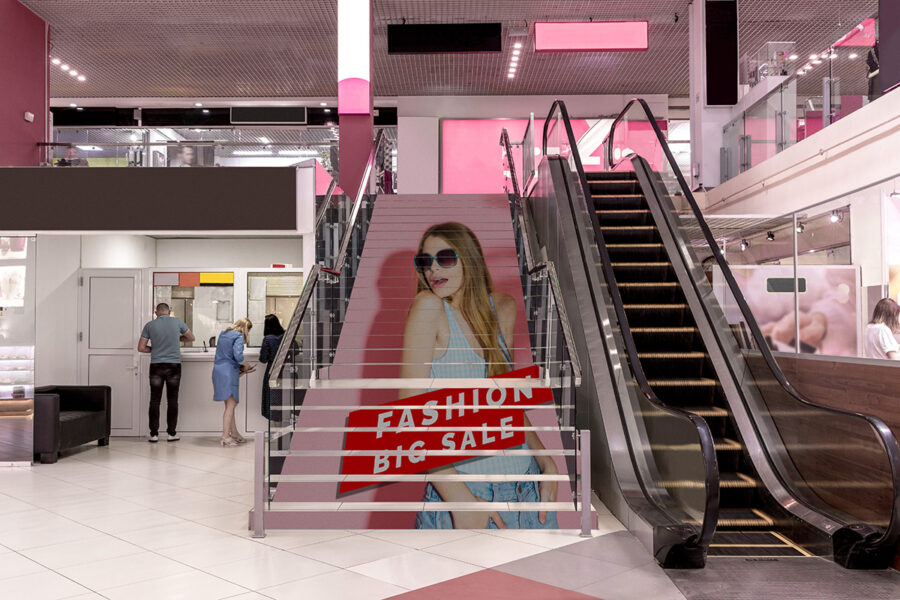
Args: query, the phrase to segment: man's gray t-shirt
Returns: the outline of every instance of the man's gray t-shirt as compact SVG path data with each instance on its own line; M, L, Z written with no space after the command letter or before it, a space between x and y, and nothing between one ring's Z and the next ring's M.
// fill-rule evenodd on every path
M179 319L168 315L159 315L157 318L145 324L140 337L151 341L151 356L150 363L181 363L180 344L180 336L189 330L186 324Z

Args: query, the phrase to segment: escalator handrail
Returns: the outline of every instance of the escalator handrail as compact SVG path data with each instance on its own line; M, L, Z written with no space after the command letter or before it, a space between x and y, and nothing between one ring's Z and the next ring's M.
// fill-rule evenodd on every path
M704 237L712 252L727 284L750 330L756 344L768 367L782 388L797 401L805 405L832 413L866 420L878 436L887 456L892 476L893 492L893 502L891 520L883 535L872 543L873 547L895 545L900 539L900 446L890 428L878 417L818 404L806 398L790 384L778 365L721 251L698 206L694 197L675 160L648 104L643 98L634 98L629 102L612 123L607 139L607 158L611 170L632 156L622 156L618 162L613 160L613 146L615 129L635 103L640 105L651 125Z
M601 266L609 291L633 375L642 394L656 408L676 418L689 422L696 428L705 470L705 487L706 495L703 518L696 544L705 550L709 547L718 521L719 505L719 476L714 439L707 423L702 417L679 408L669 406L660 401L652 389L643 370L629 324L624 309L620 291L611 265L611 261L595 210L590 204L591 194L567 110L563 100L557 99L552 104L543 128L542 153L547 156L548 127L557 108L561 114L572 156L583 193L584 209L591 219L595 239L601 259Z

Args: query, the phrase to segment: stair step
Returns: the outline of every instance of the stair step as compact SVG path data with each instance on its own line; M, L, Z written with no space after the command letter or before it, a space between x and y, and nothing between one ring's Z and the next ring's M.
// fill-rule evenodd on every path
M576 475L556 474L466 474L424 473L422 474L380 474L358 475L321 474L285 475L270 475L269 480L273 482L299 483L326 482L439 482L453 481L476 482L564 481L571 481Z
M268 512L293 511L340 511L402 512L437 511L501 511L505 512L514 511L581 511L581 504L577 502L432 502L419 501L415 502L354 502L350 501L342 502L286 502L274 501L269 504Z
M473 457L498 456L576 456L576 450L558 449L472 450L425 450L421 449L411 450L324 450L276 450L270 451L269 456L303 456L312 457L335 456L459 456Z

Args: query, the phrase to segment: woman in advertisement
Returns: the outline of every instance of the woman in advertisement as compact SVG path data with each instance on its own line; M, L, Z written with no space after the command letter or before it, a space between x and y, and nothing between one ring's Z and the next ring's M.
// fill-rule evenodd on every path
M481 245L474 233L462 223L448 222L431 226L421 237L414 261L418 275L417 294L410 307L404 331L400 378L479 378L495 376L511 370L516 308L514 299L506 293L494 293ZM538 488L534 481L500 481L492 482L436 481L427 483L424 500L428 502L555 502L557 482L543 481ZM420 511L416 520L416 528L557 528L555 511ZM558 470L551 456L491 456L462 462L434 471L443 474L510 475L519 474L556 474ZM526 444L517 448L544 449L535 431L526 431ZM401 399L418 394L425 390L401 390ZM523 425L531 427L526 414Z

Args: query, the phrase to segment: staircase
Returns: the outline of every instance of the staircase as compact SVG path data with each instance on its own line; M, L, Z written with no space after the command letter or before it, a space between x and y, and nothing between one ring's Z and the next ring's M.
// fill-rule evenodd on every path
M766 494L749 459L720 384L634 172L616 171L587 173L592 199L642 367L652 390L663 403L686 410L704 418L713 433L720 476L720 508L716 532L709 549L709 555L760 557L781 556L811 556L782 533L786 518ZM675 495L682 488L702 488L703 481L663 481L662 485ZM655 451L672 451L678 448L650 448ZM684 446L684 452L694 451L693 447Z
M590 496L589 469L581 461L589 459L588 438L575 430L572 365L566 357L551 279L522 273L507 196L385 196L375 198L373 211L360 211L359 228L366 233L353 262L338 275L322 272L311 280L285 336L296 342L277 378L280 392L273 400L272 412L283 419L270 427L266 454L257 456L258 500L253 524L258 534L264 529L457 527L468 516L498 512L505 525L591 529L596 516L581 500ZM452 221L464 223L477 233L496 293L510 294L516 303L515 335L507 343L516 370L529 369L500 384L501 378L414 380L401 378L405 324L416 289L417 277L413 261L421 234L433 224ZM444 499L435 491L448 483L462 483L479 498ZM464 405L437 411L428 399L443 407L447 394L456 399L462 389L470 390ZM518 400L486 407L484 397L498 399L502 388ZM556 487L552 498L541 497L540 490ZM532 466L511 473L503 469L528 463ZM512 446L498 438L513 437L523 443ZM475 407L472 390L476 390L482 402ZM407 398L402 389L423 392ZM476 440L476 447L463 445L466 439ZM429 412L446 418L429 421ZM503 427L497 426L502 416L510 418ZM535 435L543 447L532 447ZM452 463L457 472L445 470Z

